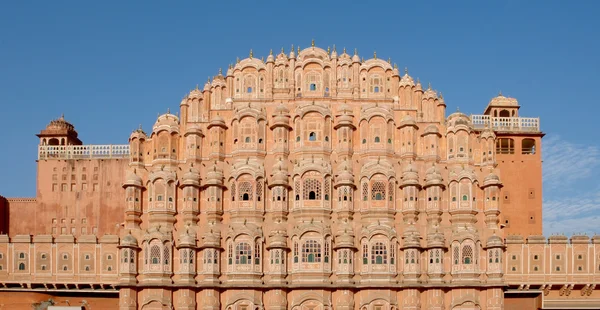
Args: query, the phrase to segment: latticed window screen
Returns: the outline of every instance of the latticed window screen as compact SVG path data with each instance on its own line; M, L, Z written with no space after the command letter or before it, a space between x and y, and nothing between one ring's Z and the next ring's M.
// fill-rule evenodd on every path
M251 248L249 244L245 242L242 242L236 245L236 264L251 264L252 262L252 257Z
M261 201L262 197L263 190L263 186L262 181L258 181L256 184L256 193L257 201Z
M393 201L394 193L394 185L392 181L390 181L388 185L388 191L389 201Z
M418 263L418 260L415 259L415 250L411 250L410 253L410 262L411 264Z
M362 191L363 201L367 201L368 199L368 185L367 183L363 183L362 186Z
M325 200L329 200L330 190L330 180L329 178L325 178L324 187L324 192Z
M493 263L493 250L490 250L488 254L489 258L489 263Z
M228 264L231 265L233 260L233 247L231 243L228 246Z
M183 249L182 252L182 254L180 260L181 263L186 264L188 263L188 254L187 249Z
M152 247L151 245L150 256L150 263L153 264L160 264L160 247L157 245L153 245Z
M298 243L296 242L294 242L294 249L293 247L294 254L293 252L294 258L294 262L297 262L298 258Z
M163 248L163 257L165 266L170 264L170 247L168 245L164 245Z
M212 263L213 259L213 252L209 249L205 252L206 257L204 262L208 264Z
M325 240L324 250L324 254L326 264L328 261L329 263L329 258L330 244L328 240L326 242Z
M253 199L253 195L252 184L251 182L240 182L239 185L239 200L244 201L250 201Z
M473 259L473 251L471 246L469 245L465 245L462 250L462 262L465 264L471 264Z
M409 264L409 252L407 249L405 252L405 264Z
M385 187L386 187L384 182L377 181L372 183L371 198L373 200L385 200L385 195L386 195L385 191Z
M368 264L368 246L367 244L363 244L363 264Z
M231 186L231 200L234 201L235 201L236 197L236 187L235 183L232 183Z
M321 246L319 242L315 240L308 240L303 244L302 249L302 262L314 263L321 262Z
M320 200L321 198L321 182L316 179L308 178L304 180L303 197L304 200Z
M441 263L441 251L440 249L436 249L435 252L435 261L436 265L437 263Z
M123 251L123 255L122 262L124 263L128 263L129 260L128 257L129 252L128 249L126 249Z
M372 246L371 259L371 264L387 264L387 249L385 244L381 242L377 242Z
M134 263L135 261L135 256L134 252L135 253L133 249L129 249L130 263Z
M459 262L459 249L456 245L453 249L453 256L454 264L458 264Z
M296 200L299 200L301 190L300 181L298 180L296 180L294 186L294 191L296 196Z
M495 263L500 263L501 261L500 251L501 250L497 249L495 251Z
M254 254L255 258L255 264L258 265L260 264L260 258L261 250L259 241L257 240L255 243L255 250Z
M395 258L396 246L394 241L392 241L390 245L390 262L391 264L395 264Z

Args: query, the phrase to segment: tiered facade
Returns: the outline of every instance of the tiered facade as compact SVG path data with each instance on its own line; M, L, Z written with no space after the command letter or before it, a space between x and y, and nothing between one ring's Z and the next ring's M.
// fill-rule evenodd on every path
M15 299L22 295L38 299L37 307L70 299L70 303L126 310L141 309L362 309L535 309L552 306L590 305L600 300L595 284L600 280L600 239L577 236L570 242L564 237L519 237L515 235L541 235L541 137L538 118L519 118L517 100L499 95L491 100L482 116L455 112L446 117L446 105L441 95L375 55L369 60L313 46L267 57L266 61L250 56L192 91L181 101L179 114L160 114L150 133L138 128L129 137L129 145L107 146L82 145L73 126L60 117L39 134L38 193L36 199L8 199L8 235L0 236L0 298Z

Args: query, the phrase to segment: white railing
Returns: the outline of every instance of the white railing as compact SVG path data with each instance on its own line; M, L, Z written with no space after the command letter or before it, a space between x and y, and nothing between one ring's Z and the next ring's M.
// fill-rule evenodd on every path
M492 117L488 115L471 115L471 118L474 128L478 129L482 129L487 127L497 131L516 131L539 132L540 130L539 118L510 117Z
M130 150L129 145L77 145L57 146L43 145L38 147L38 159L94 159L98 158L102 159L121 158L128 158L130 155Z

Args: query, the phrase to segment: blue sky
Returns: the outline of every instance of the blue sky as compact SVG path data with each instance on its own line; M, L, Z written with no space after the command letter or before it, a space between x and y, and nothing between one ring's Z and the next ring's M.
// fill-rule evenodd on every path
M244 58L252 48L256 57L268 55L269 49L289 51L291 45L307 47L313 38L318 46L355 49L367 59L376 50L379 58L391 58L400 68L408 67L410 74L443 93L450 113L458 107L465 113L481 114L489 100L499 92L520 100L522 116L540 117L542 129L548 134L544 139L544 233L600 233L600 140L597 136L598 113L597 90L600 80L600 18L600 1L452 1L337 2L319 1L309 5L301 1L244 1L235 6L227 1L179 1L175 2L149 1L1 1L0 6L0 103L3 128L0 139L5 149L0 155L0 194L10 197L35 195L37 132L62 113L75 125L83 142L89 144L125 144L130 132L140 124L150 129L158 113L177 109L181 98L191 89L235 61L236 57Z

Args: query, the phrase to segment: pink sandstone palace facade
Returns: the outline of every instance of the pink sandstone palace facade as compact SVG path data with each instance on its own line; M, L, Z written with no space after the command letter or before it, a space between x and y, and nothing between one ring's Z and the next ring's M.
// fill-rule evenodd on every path
M49 306L76 306L85 309L151 309L304 310L351 309L364 310L417 309L600 309L600 236L542 237L542 202L541 137L539 119L520 117L518 100L500 95L490 100L482 115L447 114L443 96L384 60L318 48L314 46L270 55L264 60L251 55L213 77L201 88L196 87L181 102L179 112L160 115L150 131L134 130L127 145L86 145L80 140L74 127L61 116L39 133L36 198L0 198L0 309L45 309Z

